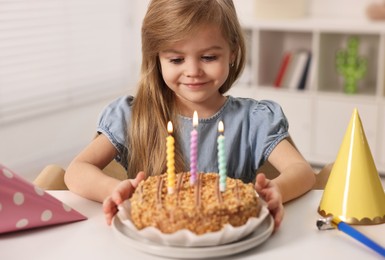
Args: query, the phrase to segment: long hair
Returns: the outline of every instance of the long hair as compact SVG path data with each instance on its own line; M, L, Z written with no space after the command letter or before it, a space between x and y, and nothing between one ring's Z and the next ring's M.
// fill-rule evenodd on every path
M172 121L175 131L173 136L178 137L178 115L174 93L167 86L162 77L158 53L171 45L191 35L202 26L209 24L217 25L228 42L231 50L235 53L235 60L230 69L228 78L218 91L223 94L228 91L243 69L245 61L245 45L243 35L232 0L151 0L142 25L142 57L141 76L132 109L132 118L128 130L129 153L128 158L128 177L133 179L139 171L145 171L146 176L164 173L166 169L166 150L167 122ZM182 154L178 138L175 138L175 168L177 172L186 171L186 163Z

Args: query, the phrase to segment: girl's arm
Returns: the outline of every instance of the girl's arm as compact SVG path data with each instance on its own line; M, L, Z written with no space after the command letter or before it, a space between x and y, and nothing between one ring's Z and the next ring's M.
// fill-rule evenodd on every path
M69 190L81 196L94 201L102 202L107 196L111 195L112 191L116 188L120 181L103 173L102 169L110 163L114 159L117 154L117 150L111 143L105 135L100 134L78 155L74 159L67 168L65 175L65 182Z
M282 198L282 203L289 201L302 195L311 189L315 182L315 173L310 165L293 145L286 139L279 143L269 156L268 161L281 173L278 177L272 180L279 188Z
M264 199L267 203L269 211L273 215L275 224L275 229L278 229L282 221L284 213L283 203L298 197L310 190L313 186L315 182L315 174L312 168L293 145L287 140L283 140L277 145L268 158L269 162L280 172L279 176L272 180L267 179L263 173L257 175L256 180L255 187L257 191Z

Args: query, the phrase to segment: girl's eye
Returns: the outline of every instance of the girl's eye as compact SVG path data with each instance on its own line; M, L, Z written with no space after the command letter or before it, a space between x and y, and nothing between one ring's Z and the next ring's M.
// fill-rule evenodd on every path
M202 60L207 61L213 61L217 59L217 57L213 55L209 55L205 56L202 56Z
M182 58L171 58L169 61L171 62L169 63L178 64L182 63L184 59Z

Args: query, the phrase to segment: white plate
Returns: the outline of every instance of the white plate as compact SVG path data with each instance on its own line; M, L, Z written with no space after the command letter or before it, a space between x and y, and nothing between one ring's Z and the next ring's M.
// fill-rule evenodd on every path
M120 219L121 223L131 230L136 233L136 235L154 243L168 246L179 247L201 247L214 246L231 243L231 242L238 241L252 232L260 225L269 214L266 204L261 200L260 202L262 205L258 218L256 217L249 218L247 222L243 225L238 227L234 227L227 223L220 231L210 232L200 235L196 234L187 229L183 229L170 234L165 234L155 227L148 227L138 230L131 220L131 206L129 200L119 205L119 210L116 217Z
M143 252L159 256L184 259L216 257L226 256L236 254L253 248L261 244L269 238L273 231L274 227L274 221L270 214L269 214L261 224L248 236L238 241L228 244L209 247L178 247L166 246L145 240L122 223L118 217L114 217L112 225L113 229L118 236L129 246Z

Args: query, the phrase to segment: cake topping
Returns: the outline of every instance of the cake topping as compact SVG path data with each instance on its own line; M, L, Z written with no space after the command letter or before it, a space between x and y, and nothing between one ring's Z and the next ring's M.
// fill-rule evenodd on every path
M219 184L220 178L218 174L216 177L216 192L218 200L218 203L221 204L223 203L223 200L221 192L219 186Z
M236 195L238 202L241 203L240 192L239 188L238 181L235 182Z
M157 203L158 207L162 208L162 190L163 182L163 178L162 176L158 176L157 181Z
M197 234L202 234L217 231L223 228L227 224L237 227L245 224L249 218L258 216L260 208L253 183L246 184L241 181L228 177L226 180L228 189L222 193L218 187L219 178L217 173L198 173L196 183L193 187L189 183L190 173L186 173L178 173L176 176L177 183L175 192L172 194L168 194L166 184L167 174L159 176L150 176L145 180L141 182L130 199L131 209L130 213L132 222L139 230L149 226L155 227L164 233L173 233L181 229L187 229Z
M198 177L195 184L195 197L196 207L200 208L199 207L201 206L201 200L202 184L202 175L203 175L202 173L198 173Z
M182 173L178 175L177 188L177 196L176 203L178 207L179 205L180 196L179 196L181 188L183 183L184 175L185 174L183 171Z

